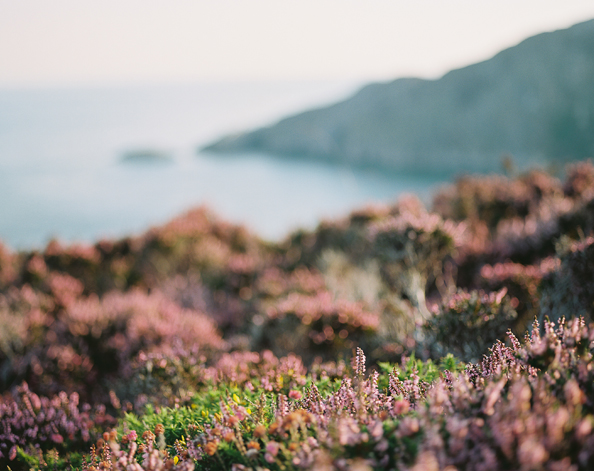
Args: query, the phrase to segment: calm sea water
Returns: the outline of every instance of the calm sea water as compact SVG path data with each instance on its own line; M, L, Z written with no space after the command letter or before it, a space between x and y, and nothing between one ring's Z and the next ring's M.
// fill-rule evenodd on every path
M266 239L278 239L297 227L314 227L321 218L341 216L356 207L374 201L392 201L404 192L415 192L426 199L439 181L434 177L408 177L332 166L305 160L290 160L255 154L224 157L198 153L196 148L224 134L270 123L289 113L341 99L354 92L361 84L349 82L269 82L248 83L153 85L101 88L16 90L0 90L0 239L14 249L43 247L52 236L64 241L89 241L138 233L197 205L205 204L230 221L244 224ZM121 162L124 153L151 148L171 156L170 162Z

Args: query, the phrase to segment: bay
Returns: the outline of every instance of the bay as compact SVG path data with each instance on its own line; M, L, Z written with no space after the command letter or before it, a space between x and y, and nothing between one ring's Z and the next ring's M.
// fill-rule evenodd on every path
M201 146L225 134L271 123L288 114L341 99L354 92L362 84L351 82L277 82L153 84L69 88L0 90L0 240L15 249L41 248L51 239L92 242L101 238L137 234L197 205L206 205L222 217L232 222L244 224L265 239L278 240L297 227L313 228L323 218L341 217L354 208L373 202L390 202L404 193L415 193L427 201L432 191L443 179L435 176L387 174L379 171L344 168L305 159L290 159L260 154L219 156L195 151ZM133 159L128 162L121 161L128 153L167 156L163 159Z

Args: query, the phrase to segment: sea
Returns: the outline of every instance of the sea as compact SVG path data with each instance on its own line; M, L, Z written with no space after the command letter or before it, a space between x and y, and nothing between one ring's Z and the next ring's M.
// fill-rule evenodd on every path
M266 240L280 240L298 227L312 229L323 219L343 217L354 209L371 203L395 201L405 193L414 193L426 202L445 179L438 176L406 175L320 163L310 159L290 158L256 153L220 155L201 152L200 148L224 135L271 124L288 115L350 97L363 83L350 81L261 81L240 82L156 84L0 89L0 241L14 250L42 249L52 238L65 242L88 242L139 234L199 205L206 205L222 218L234 223L243 224ZM132 155L162 157L128 159Z

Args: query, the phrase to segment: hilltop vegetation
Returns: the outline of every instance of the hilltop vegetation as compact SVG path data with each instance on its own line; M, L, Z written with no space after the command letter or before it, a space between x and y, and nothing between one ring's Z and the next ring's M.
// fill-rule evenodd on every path
M14 253L0 245L0 457L0 467L13 469L155 470L230 469L348 469L589 470L594 466L594 327L592 323L594 254L594 165L587 162L569 167L564 182L537 170L518 177L465 177L436 194L432 208L426 209L415 197L406 197L392 205L365 207L340 220L324 221L313 231L297 231L278 244L263 242L243 228L220 221L205 208L196 209L138 237L66 247L53 240L44 250Z
M536 165L545 167L553 163L563 166L565 162L594 156L594 89L591 84L594 73L594 19L567 29L537 35L499 53L489 60L452 71L437 80L403 78L387 83L374 83L365 87L349 99L321 109L312 110L286 118L271 126L225 138L208 146L207 150L219 152L258 151L282 156L307 157L355 166L366 166L402 171L426 173L430 169L435 173L479 172L500 171L502 155L513 155L521 169Z

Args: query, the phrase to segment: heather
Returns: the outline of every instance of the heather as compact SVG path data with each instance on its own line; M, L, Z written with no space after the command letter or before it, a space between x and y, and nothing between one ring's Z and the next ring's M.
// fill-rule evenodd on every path
M110 469L115 470L270 469L585 470L594 467L594 382L592 304L594 165L586 161L567 168L563 181L538 170L516 177L464 177L440 191L429 209L412 195L393 204L364 207L339 220L324 221L313 231L296 230L280 243L264 242L244 228L225 223L201 207L139 236L87 245L50 242L44 250L14 253L0 244L0 466L12 469Z

